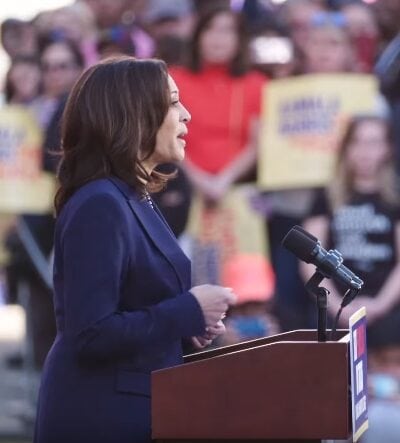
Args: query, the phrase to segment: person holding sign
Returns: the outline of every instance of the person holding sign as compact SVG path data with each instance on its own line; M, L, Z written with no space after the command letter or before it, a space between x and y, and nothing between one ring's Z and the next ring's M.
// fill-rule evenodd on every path
M151 371L179 364L182 360L182 340L188 337L197 348L205 346L225 330L221 320L236 297L230 288L208 285L190 287L190 262L178 245L176 239L149 194L163 186L170 176L158 172L156 168L160 163L181 161L185 154L185 140L190 114L179 100L178 89L162 61L122 57L106 60L88 69L78 80L69 97L63 119L62 141L63 155L59 173L60 186L55 201L57 216L54 265L55 307L58 335L45 363L40 392L34 443L82 443L92 441L98 443L151 442L150 408L151 394Z

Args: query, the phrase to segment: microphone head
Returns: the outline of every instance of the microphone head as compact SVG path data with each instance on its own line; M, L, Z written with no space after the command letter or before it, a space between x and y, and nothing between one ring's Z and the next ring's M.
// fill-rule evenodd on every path
M300 259L308 263L311 262L314 255L313 253L315 248L319 243L317 239L309 233L299 226L295 226L287 233L282 242L282 246L283 246L290 251Z
M304 235L308 237L315 242L318 242L319 240L317 238L307 231L302 227L298 225L294 225L292 229L302 233Z

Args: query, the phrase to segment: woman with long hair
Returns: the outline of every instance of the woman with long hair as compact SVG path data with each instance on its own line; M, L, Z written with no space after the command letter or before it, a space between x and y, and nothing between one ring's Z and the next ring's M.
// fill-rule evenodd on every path
M157 171L159 163L182 161L185 154L185 137L191 116L180 101L178 89L162 61L123 57L104 61L89 68L78 80L69 97L63 119L62 136L63 155L59 171L60 186L55 201L57 217L54 262L54 299L57 327L57 337L48 355L43 372L34 443L114 443L151 442L150 402L151 398L151 371L179 364L182 360L182 340L188 338L196 348L202 348L225 330L221 320L228 307L235 299L231 289L208 285L191 287L190 262L178 245L176 239L151 197L150 192L160 189L170 177Z
M219 7L211 9L200 16L190 45L186 67L171 68L171 72L180 86L182 96L190 108L194 120L188 138L188 148L184 167L196 191L207 200L215 203L222 199L233 183L249 174L256 162L256 142L263 87L267 79L259 73L249 70L247 51L248 44L245 27L242 17L228 8Z
M337 166L332 184L316 198L311 215L304 223L304 228L320 239L325 247L339 250L343 255L344 263L364 281L364 285L359 296L343 311L342 320L344 324L353 311L362 306L366 306L369 325L367 331L370 348L379 348L400 343L400 199L393 159L393 141L389 123L383 118L371 115L365 115L352 118L343 137L338 154ZM339 310L343 289L329 281L324 282L330 291L328 308L332 316ZM303 275L307 278L311 276L312 268L302 264Z

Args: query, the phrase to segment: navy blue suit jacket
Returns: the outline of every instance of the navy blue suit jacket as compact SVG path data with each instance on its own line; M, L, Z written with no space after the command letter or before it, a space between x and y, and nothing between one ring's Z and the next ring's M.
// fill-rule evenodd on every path
M65 205L57 221L55 237L55 260L54 264L55 308L58 332L55 342L47 358L42 378L35 435L35 443L137 443L150 441L151 430L150 415L150 372L154 370L180 364L182 360L182 338L203 334L205 329L204 319L199 304L190 292L190 262L179 247L174 236L157 208L153 208L122 181L112 178L92 181L78 190Z

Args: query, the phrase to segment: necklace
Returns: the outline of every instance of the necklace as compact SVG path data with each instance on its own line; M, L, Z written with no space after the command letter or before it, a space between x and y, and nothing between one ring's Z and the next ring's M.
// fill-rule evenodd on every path
M153 202L150 196L150 195L146 189L144 192L144 194L145 198L148 203L153 210L154 210L154 207Z

